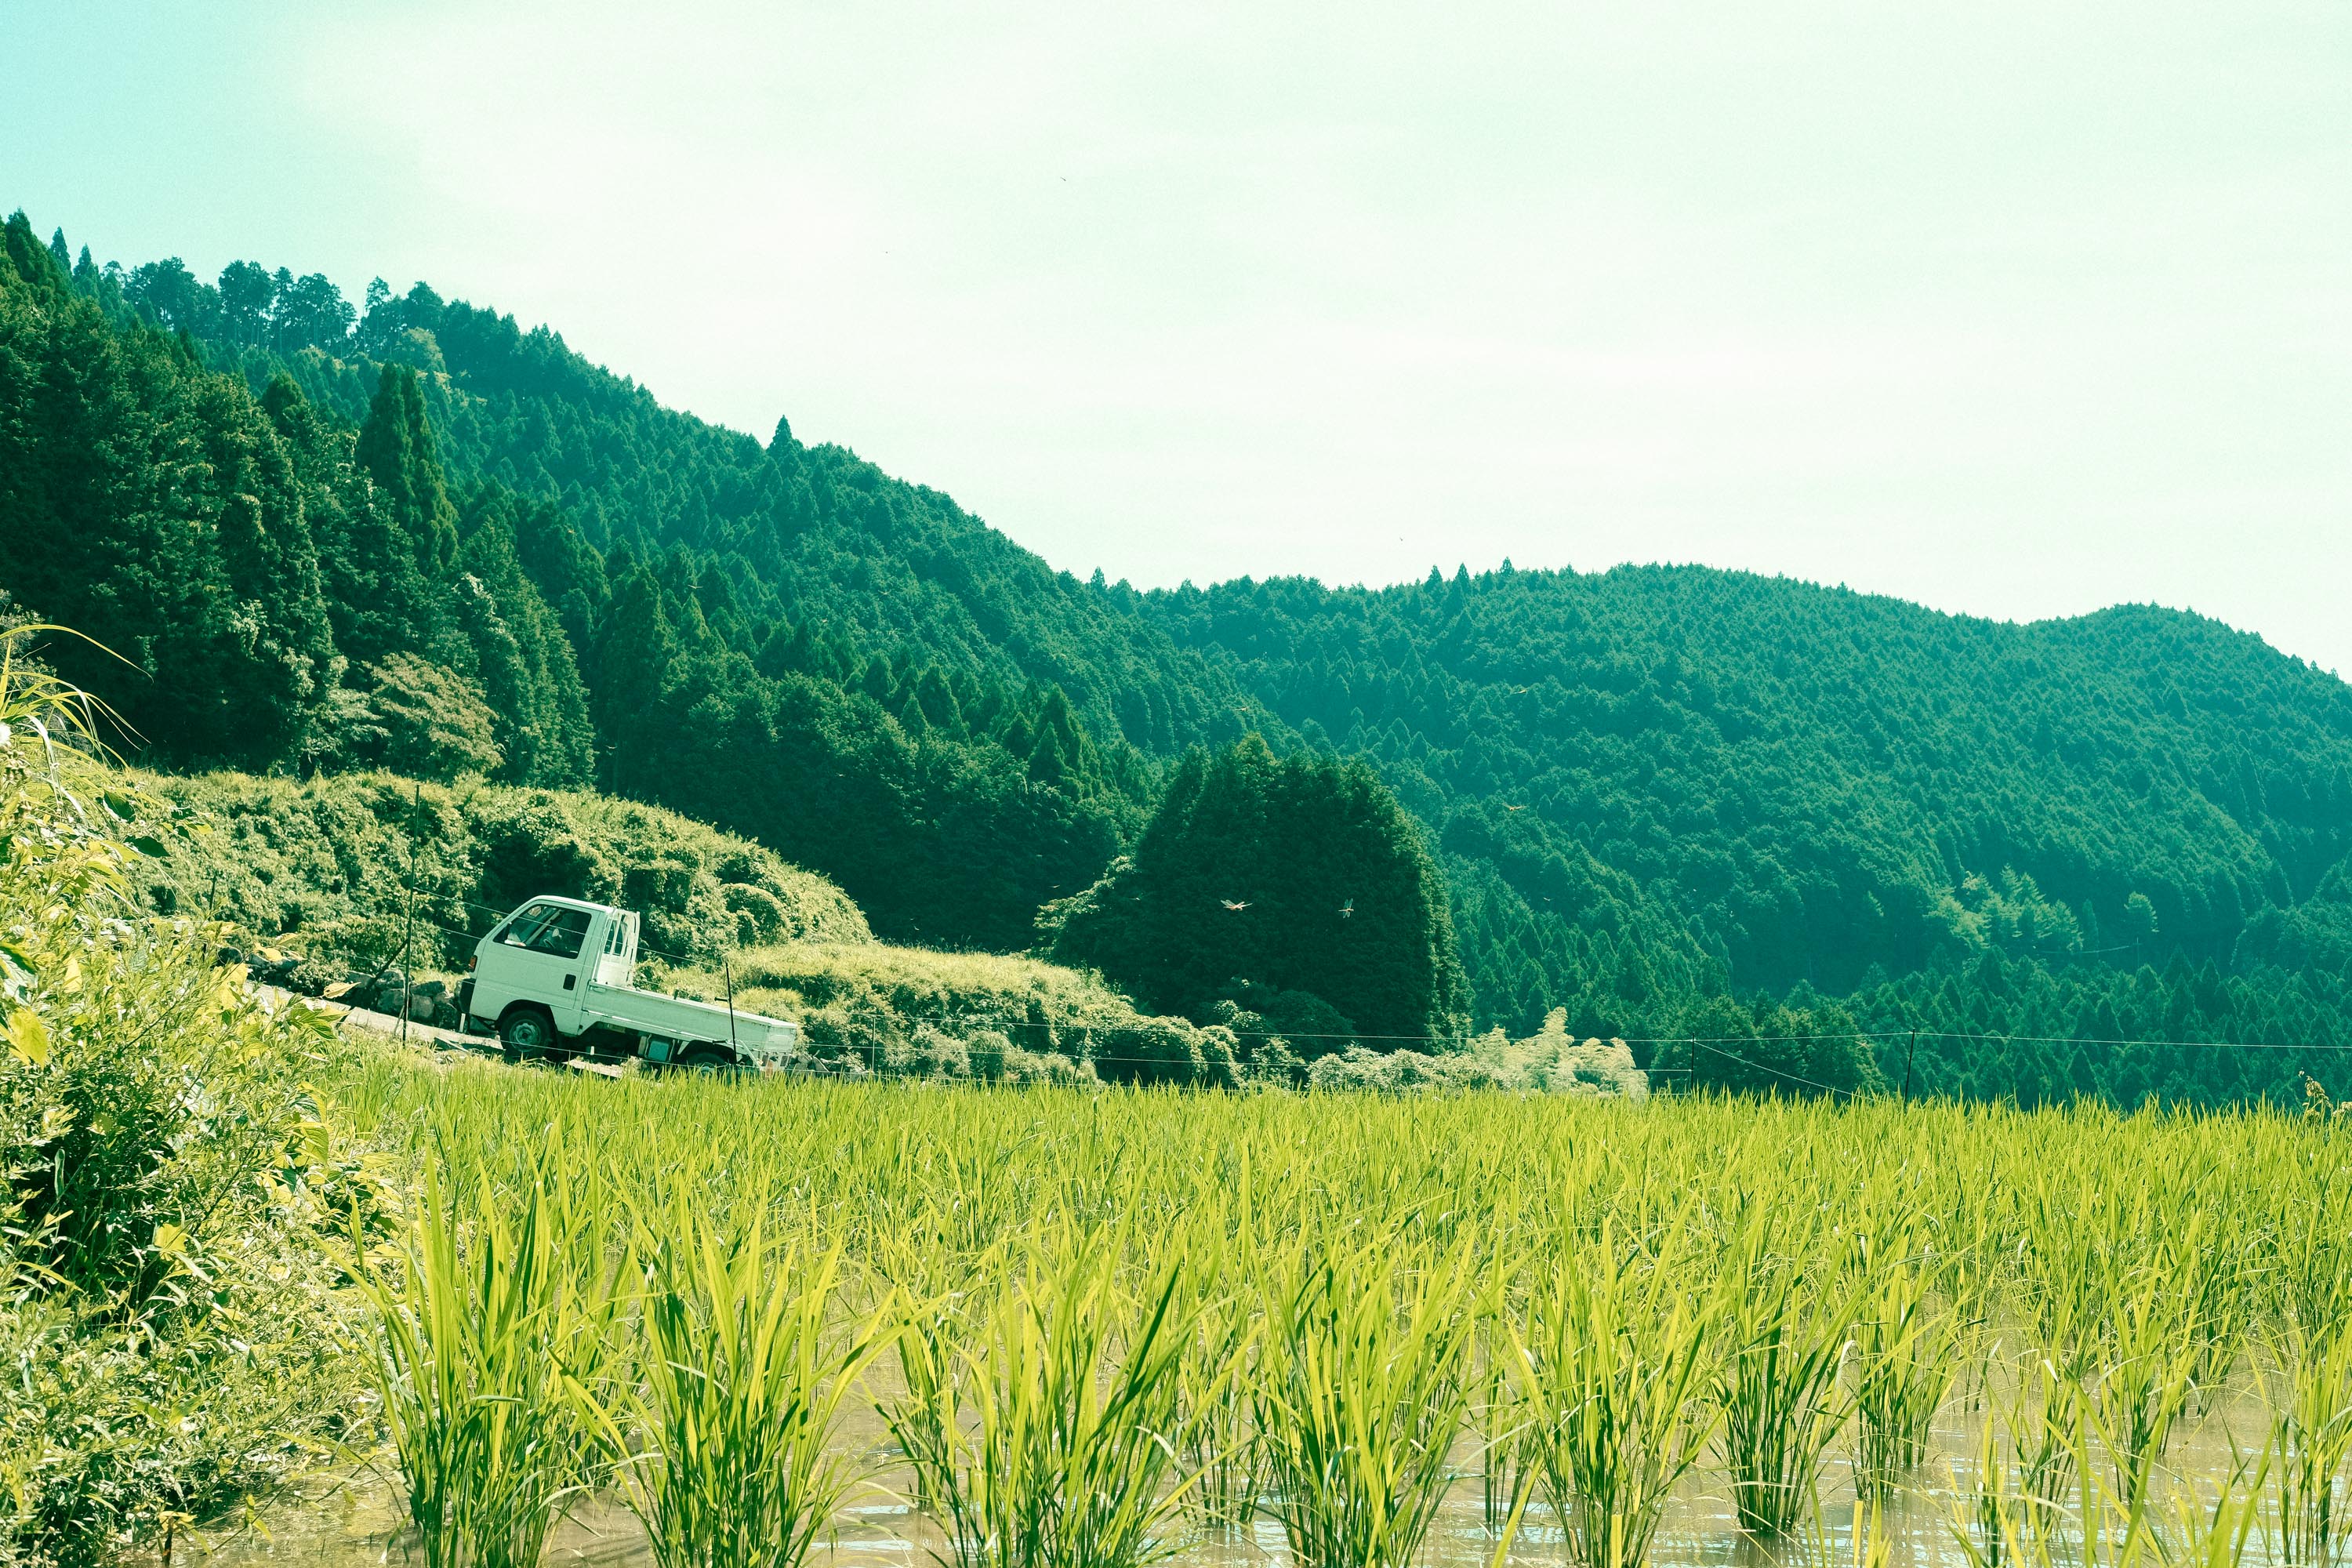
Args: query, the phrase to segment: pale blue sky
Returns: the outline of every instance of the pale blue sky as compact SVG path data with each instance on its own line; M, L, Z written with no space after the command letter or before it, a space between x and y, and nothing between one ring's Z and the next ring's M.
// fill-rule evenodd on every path
M1445 567L1694 561L1844 583L1967 612L2025 619L2143 598L2212 613L2337 670L2352 659L2352 5L2326 4L1383 5L531 6L68 6L0 0L0 203L126 262L175 253L208 277L236 257L330 273L355 298L373 274L499 305L699 415L765 436L776 416L948 492L1058 565L1152 584L1292 572L1377 584Z

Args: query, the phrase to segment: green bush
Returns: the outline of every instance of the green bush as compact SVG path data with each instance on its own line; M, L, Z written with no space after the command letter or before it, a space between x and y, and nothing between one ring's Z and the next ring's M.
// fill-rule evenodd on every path
M1230 1031L1145 1014L1098 976L1028 957L924 951L874 943L792 943L738 954L732 970L739 1006L800 1019L814 1064L846 1069L1021 1081L1097 1080L1229 1086L1240 1081L1234 1040ZM723 977L705 970L669 976L683 988L714 994Z
M188 918L142 915L134 890L155 856L190 829L167 804L138 794L27 728L23 696L0 668L0 1562L93 1563L221 1514L305 1465L317 1444L339 1438L355 1404L343 1356L351 1322L331 1259L332 1240L379 1226L395 1205L380 1163L339 1149L307 1081L332 1079L341 1057L331 1027L307 1009L278 1013L257 1001L240 966L219 967L220 929Z

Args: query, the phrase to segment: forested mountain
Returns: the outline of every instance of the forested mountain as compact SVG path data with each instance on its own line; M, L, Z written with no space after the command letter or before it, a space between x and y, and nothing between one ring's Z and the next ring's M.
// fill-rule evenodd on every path
M1529 1031L1556 1005L1577 1032L1734 1040L1686 1065L1730 1080L1777 1039L1865 1028L1896 1079L1915 1026L1919 1088L2032 1098L2091 1091L2197 1098L2293 1090L2302 1051L2152 1050L2092 1042L2147 1038L2352 1047L2352 688L2213 621L2146 607L2020 626L1782 580L1697 569L1464 573L1376 591L1289 580L1149 593L1055 572L937 491L894 479L845 449L710 427L495 310L376 286L355 310L323 280L241 262L205 284L175 261L122 269L40 241L22 217L11 222L0 299L0 583L25 609L129 640L152 680L110 679L94 657L73 669L126 705L164 760L299 770L376 763L593 780L747 832L847 887L883 933L952 945L1017 946L1037 905L1087 887L1135 834L1183 749L1261 731L1278 754L1309 747L1366 755L1423 823L1447 874L1477 1023Z

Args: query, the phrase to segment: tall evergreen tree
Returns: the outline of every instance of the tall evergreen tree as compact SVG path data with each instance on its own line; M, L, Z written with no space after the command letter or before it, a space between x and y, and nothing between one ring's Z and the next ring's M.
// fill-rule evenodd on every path
M459 618L472 642L488 702L499 718L493 734L504 759L503 776L517 782L551 785L589 783L593 764L593 735L585 691L569 637L521 566L516 546L517 507L504 488L486 484L466 508L456 594Z
M1098 970L1131 988L1150 1005L1206 1018L1213 1003L1250 984L1317 996L1376 1044L1423 1046L1460 1037L1469 1010L1444 877L1392 793L1363 764L1304 752L1278 761L1254 734L1213 755L1187 754L1136 846L1100 882L1059 910L1055 955Z
M427 421L417 373L404 365L385 364L366 420L361 426L355 455L388 514L388 523L407 542L420 574L428 583L446 581L455 564L459 542L457 515Z
M678 640L663 607L661 587L652 573L639 565L619 584L598 653L595 705L597 729L614 752L608 778L614 790L644 789L656 763L639 754L654 738L649 727L656 715L679 649Z

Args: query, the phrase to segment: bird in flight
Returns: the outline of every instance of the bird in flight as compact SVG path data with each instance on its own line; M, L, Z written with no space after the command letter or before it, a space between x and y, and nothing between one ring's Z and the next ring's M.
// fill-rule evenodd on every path
M1525 809L1524 805L1507 805L1506 808L1507 812L1516 813Z
M1352 899L1349 899L1338 911L1339 918L1346 919L1351 917L1354 911Z
M1251 906L1247 901L1237 901L1228 899L1220 900L1227 910L1237 911L1244 910Z

